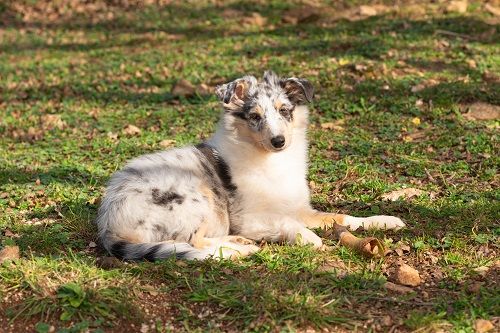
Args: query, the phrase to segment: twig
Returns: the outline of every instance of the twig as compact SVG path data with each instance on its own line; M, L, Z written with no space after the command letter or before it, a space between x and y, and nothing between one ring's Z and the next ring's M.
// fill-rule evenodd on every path
M470 40L476 40L478 39L471 36L454 32L445 30L444 30L439 29L434 32L437 34L447 35L450 36L457 37Z

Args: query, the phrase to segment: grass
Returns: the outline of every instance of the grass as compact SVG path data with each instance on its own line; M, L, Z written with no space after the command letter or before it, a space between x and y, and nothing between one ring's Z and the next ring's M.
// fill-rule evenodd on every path
M207 2L98 7L70 0L58 4L65 9L55 13L42 1L10 1L0 6L4 23L0 28L0 234L2 246L19 245L22 259L0 263L0 326L7 331L70 332L91 331L294 331L314 330L375 332L388 330L473 332L475 319L488 319L498 325L500 205L498 120L475 120L463 115L465 106L481 101L491 107L500 105L500 68L498 19L485 11L482 2L471 1L465 14L446 12L444 4L428 3L392 5L388 0L376 16L364 17L355 13L365 1L318 2L322 15L300 24L282 22L288 10L301 6L299 2L225 2L217 6ZM331 249L323 253L299 246L263 245L262 252L240 261L179 262L174 260L152 263L102 263L103 251L93 246L96 236L93 220L107 179L131 157L161 149L162 139L174 140L176 147L201 141L213 132L219 111L215 97L198 94L188 98L172 96L171 89L179 78L212 86L247 73L258 75L270 68L283 75L306 76L316 86L317 96L311 108L310 178L315 208L361 216L383 214L400 216L409 227L399 232L364 231L359 234L380 236L392 252L381 259L367 260L325 238ZM419 270L424 282L408 295L395 294L383 287L394 266L401 260ZM419 188L426 194L393 202L380 200L382 194L402 188ZM241 20L255 11L268 21ZM126 125L135 125L142 131L135 135L126 134Z

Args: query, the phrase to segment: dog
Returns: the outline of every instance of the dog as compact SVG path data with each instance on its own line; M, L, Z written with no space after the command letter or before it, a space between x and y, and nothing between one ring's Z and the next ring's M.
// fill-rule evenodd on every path
M216 92L223 109L216 133L208 140L195 146L172 149L139 157L131 161L121 170L115 173L110 180L98 212L97 223L100 241L112 255L125 260L154 260L173 257L185 259L232 258L249 255L259 250L254 241L283 242L291 244L311 244L316 248L322 248L322 239L310 229L330 226L336 223L353 230L360 227L397 229L406 226L401 219L391 216L358 217L317 211L310 205L310 193L306 179L308 159L308 109L306 105L313 100L313 85L306 80L299 78L281 78L271 71L266 71L261 79L248 75L217 87Z

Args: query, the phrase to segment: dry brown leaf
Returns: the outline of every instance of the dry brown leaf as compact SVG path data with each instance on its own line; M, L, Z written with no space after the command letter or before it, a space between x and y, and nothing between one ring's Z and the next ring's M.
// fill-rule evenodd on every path
M175 140L165 139L166 140L162 140L159 144L161 147L166 148L172 147L175 143Z
M173 95L177 97L180 96L184 97L191 96L195 93L195 86L185 79L179 79L173 87L171 92L172 94Z
M130 124L127 124L122 131L125 135L129 136L133 136L138 135L141 133L141 129L134 125Z
M306 7L295 8L285 12L282 17L282 21L285 23L294 24L308 23L317 21L321 16L321 10L315 7L308 6Z
M413 197L422 195L423 194L427 192L414 188L404 188L406 189L402 189L389 192L382 195L381 194L381 198L384 200L392 201L396 201L401 198L405 199L409 199Z
M224 18L228 18L228 19L240 17L244 15L244 14L242 11L231 8L226 8L221 12L221 16Z
M495 328L492 322L488 320L482 319L477 319L475 322L475 329L477 333L482 333L487 332Z
M202 83L198 85L196 89L199 94L202 95L208 95L212 94L214 90L213 87L211 87L203 83Z
M467 59L466 62L469 67L473 69L476 69L477 68L477 64L475 60L473 59Z
M245 17L242 19L242 23L248 25L253 25L258 27L262 27L267 23L267 19L260 14L256 12L254 12L249 16Z
M329 122L321 123L320 125L322 129L330 130L343 131L345 127L341 126L344 124L344 120L341 119L334 122Z
M495 16L500 16L500 8L498 8L488 3L484 6L485 10L494 15Z
M386 282L384 285L384 287L388 290L393 291L399 293L405 294L413 292L413 289L405 286L400 285L390 282Z
M5 246L0 252L0 263L2 263L7 260L12 260L21 258L20 257L20 250L18 246Z
M421 279L418 271L416 270L412 267L406 264L402 264L396 269L395 273L394 278L393 276L394 281L400 284L408 286L417 286L421 284Z
M363 5L359 7L359 14L363 16L374 16L378 14L377 8L376 8L373 6L365 5Z
M108 131L107 136L108 138L114 141L116 141L118 139L118 135L117 133L109 132Z
M485 266L482 266L478 267L474 269L473 270L481 276L484 277L486 276L489 270L489 267Z
M475 102L464 107L469 111L463 116L469 120L495 120L500 119L500 106L487 103L483 102Z
M62 120L60 115L54 114L46 114L41 116L41 120L42 126L45 130L51 130L55 128L62 129L66 128L66 123Z
M466 0L454 0L456 1L452 1L448 4L446 8L447 12L452 12L465 13L467 10L468 5L468 1Z

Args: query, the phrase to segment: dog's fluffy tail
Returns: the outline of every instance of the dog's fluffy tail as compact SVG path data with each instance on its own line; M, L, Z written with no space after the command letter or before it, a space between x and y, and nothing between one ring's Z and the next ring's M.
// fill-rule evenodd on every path
M187 243L169 243L165 242L153 243L131 243L121 240L113 243L106 247L109 252L120 259L129 260L145 260L152 261L174 257L178 259L183 259L192 260L196 259L201 260L213 256L217 256L217 247L209 247L201 249L196 248Z

